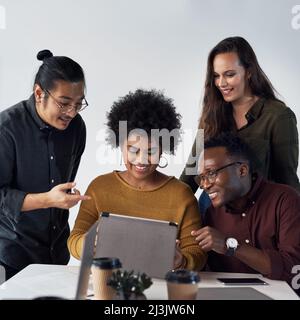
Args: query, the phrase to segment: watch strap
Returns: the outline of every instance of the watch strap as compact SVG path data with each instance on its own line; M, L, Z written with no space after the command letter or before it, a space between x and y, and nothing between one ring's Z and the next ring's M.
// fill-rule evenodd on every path
M235 248L228 248L225 254L227 256L233 256L235 252Z

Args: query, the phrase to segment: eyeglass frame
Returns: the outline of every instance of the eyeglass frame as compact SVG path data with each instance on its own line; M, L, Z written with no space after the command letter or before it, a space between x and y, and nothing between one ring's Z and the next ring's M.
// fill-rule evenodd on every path
M211 184L215 182L216 179L219 172L224 169L237 164L240 165L244 162L237 161L228 164L217 169L211 170L205 174L194 176L194 180L198 186L202 189L203 189L203 185L204 180L208 180ZM201 183L200 184L201 179L203 182ZM210 175L212 176L209 176Z
M78 113L84 110L89 105L85 97L83 97L82 102L83 100L85 104L82 104L81 102L81 107L78 111L73 105L68 104L69 106L67 107L60 104L57 100L51 93L49 90L44 89L43 91L47 94L54 100L55 104L59 107L61 112L64 113L71 112L69 111L74 110ZM67 110L64 110L65 109Z

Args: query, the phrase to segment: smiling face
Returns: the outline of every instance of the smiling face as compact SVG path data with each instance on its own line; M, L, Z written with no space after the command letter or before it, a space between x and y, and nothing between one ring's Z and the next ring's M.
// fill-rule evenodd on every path
M243 181L243 177L247 176L249 172L247 164L237 164L226 167L222 170L218 171L215 180L209 183L208 179L204 179L203 188L209 196L214 207L220 207L241 197L245 194L245 182ZM212 147L205 150L201 157L199 164L199 175L205 175L212 171L216 170L227 165L238 161L238 159L234 159L228 155L225 147Z
M126 165L128 178L133 182L140 182L143 180L151 179L159 163L160 151L159 145L155 139L151 140L147 136L143 136L133 133L124 141L122 148L122 153L125 164Z
M36 102L37 111L42 120L46 123L59 130L65 130L69 125L72 120L78 113L74 108L66 112L62 112L60 105L61 106L66 107L71 105L76 106L80 105L84 97L84 82L79 82L73 83L60 80L55 82L56 85L49 91L50 95L45 93L39 85L35 85L34 93Z
M227 53L222 53L216 55L213 62L214 76L214 81L215 85L220 91L223 97L226 102L237 103L243 100L244 97L250 93L250 89L248 83L249 75L244 68L240 63L238 56L235 52L229 52Z

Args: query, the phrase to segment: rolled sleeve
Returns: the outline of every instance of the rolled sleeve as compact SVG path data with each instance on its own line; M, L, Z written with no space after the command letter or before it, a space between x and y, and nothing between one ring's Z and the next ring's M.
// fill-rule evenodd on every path
M0 209L1 213L8 217L13 218L17 222L21 215L21 210L26 193L20 190L15 189L11 187L13 179L13 175L15 163L15 159L14 144L13 139L10 138L8 134L5 133L3 129L0 132Z
M202 225L200 213L199 213L196 199L193 195L189 189L186 190L185 198L188 199L183 218L180 227L179 236L181 251L186 260L185 268L198 271L202 270L206 262L207 258L206 254L199 246L192 235L190 231L200 229Z
M25 197L27 193L22 191L8 188L5 187L0 189L0 202L1 212L6 216L12 218L17 222L18 222L21 216L21 210L24 200Z

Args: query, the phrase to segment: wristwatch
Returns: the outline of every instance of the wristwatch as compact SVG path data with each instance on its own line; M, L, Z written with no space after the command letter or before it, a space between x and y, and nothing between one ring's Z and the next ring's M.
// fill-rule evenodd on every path
M234 238L230 237L226 239L226 244L227 250L225 254L227 256L233 256L239 244L237 240Z

